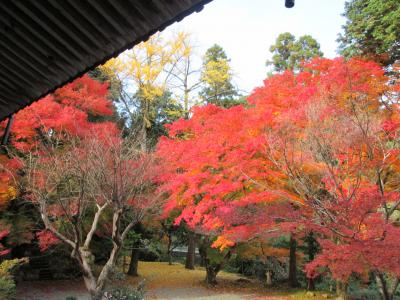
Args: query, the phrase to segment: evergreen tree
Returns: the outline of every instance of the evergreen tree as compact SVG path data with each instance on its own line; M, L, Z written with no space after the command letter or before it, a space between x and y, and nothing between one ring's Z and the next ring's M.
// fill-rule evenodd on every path
M239 93L232 83L232 78L233 76L230 64L230 60L221 46L215 44L206 51L203 62L203 66L201 74L201 80L203 83L203 87L200 92L200 96L204 103L209 104L214 104L219 106L228 107L238 104L236 97Z
M297 41L294 35L288 32L280 34L276 40L276 43L270 47L270 51L273 55L272 60L267 61L267 66L272 66L272 73L278 73L283 72L286 70L300 71L300 66L303 61L307 61L315 57L319 56L323 56L323 53L321 52L319 43L310 35L301 36Z
M347 22L343 27L344 33L339 35L338 41L340 44L339 50L341 55L346 57L359 56L365 56L373 59L386 66L393 64L396 60L400 59L400 1L396 0L351 0L345 2L345 10L343 16L347 17Z
M102 83L108 83L108 97L112 102L112 106L113 114L108 116L98 115L94 116L89 114L89 120L92 122L102 122L109 121L113 122L117 124L119 128L124 128L126 125L126 118L119 113L117 108L120 103L120 99L122 91L122 82L118 77L113 74L105 72L100 68L98 67L86 73L90 76L89 77Z

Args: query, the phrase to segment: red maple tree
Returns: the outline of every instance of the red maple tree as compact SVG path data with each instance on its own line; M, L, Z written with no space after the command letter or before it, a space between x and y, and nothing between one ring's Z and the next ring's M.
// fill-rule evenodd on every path
M248 98L248 105L226 109L210 106L195 109L191 119L178 121L169 127L170 137L161 140L157 153L164 159L161 191L169 195L165 211L180 210L177 222L183 219L192 226L197 226L209 234L219 236L214 245L223 248L256 236L265 236L278 230L287 232L306 229L316 231L324 251L307 267L308 276L316 276L319 266L327 266L336 280L347 281L354 272L362 275L373 272L385 287L384 276L400 277L394 257L400 257L397 249L399 232L395 216L400 203L399 184L399 121L398 86L390 85L381 68L376 63L355 59L347 61L340 58L333 60L317 58L305 66L304 71L297 74L287 72L270 78Z
M115 124L111 122L91 122L91 118L102 117L109 117L114 113L112 103L109 98L108 89L108 84L99 82L90 78L88 75L85 75L57 90L53 93L34 103L15 114L11 129L8 148L13 152L18 152L12 159L10 155L0 154L0 164L2 167L0 171L0 206L5 207L9 201L17 196L17 191L14 178L15 172L21 165L18 160L18 155L23 155L43 144L50 143L55 140L59 142L63 141L67 141L70 136L82 137L92 132L112 133L117 134L118 130ZM7 119L0 124L0 135L4 135Z

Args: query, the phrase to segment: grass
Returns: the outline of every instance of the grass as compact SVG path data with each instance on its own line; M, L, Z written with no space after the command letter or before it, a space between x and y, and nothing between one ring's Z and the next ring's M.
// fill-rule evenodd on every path
M245 280L237 281L245 278L236 274L224 272L220 272L217 277L218 285L214 287L209 287L204 283L205 273L204 268L198 267L194 270L186 270L182 264L177 263L170 265L164 262L139 262L139 271L140 277L126 277L124 284L136 285L145 278L146 282L146 290L152 290L160 288L188 288L192 287L197 288L206 288L217 293L226 293L249 294L255 295L255 299L289 299L299 300L314 299L316 300L325 299L322 295L327 293L315 292L315 296L311 296L307 295L305 290L291 289L287 287L271 288L267 289L259 281L253 280Z

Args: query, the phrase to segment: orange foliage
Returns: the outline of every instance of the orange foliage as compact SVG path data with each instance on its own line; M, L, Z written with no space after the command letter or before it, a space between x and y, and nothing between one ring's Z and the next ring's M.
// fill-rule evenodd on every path
M363 273L366 269L400 275L399 229L395 224L394 213L400 204L400 177L398 172L400 164L399 139L400 128L398 86L389 84L382 68L375 63L356 59L346 61L340 58L332 60L317 58L305 66L305 70L298 74L287 72L269 78L248 97L248 108L241 106L225 109L210 105L202 108L195 108L191 119L177 121L169 127L169 138L162 139L157 150L161 163L160 190L167 195L166 213L173 210L181 211L176 223L183 219L191 226L208 234L220 236L215 245L222 248L256 237L270 237L285 231L312 230L318 233L324 250L308 268L308 274L314 277L317 266L328 266L335 277L345 280L353 272ZM336 270L347 268L340 276ZM337 243L329 243L333 239Z

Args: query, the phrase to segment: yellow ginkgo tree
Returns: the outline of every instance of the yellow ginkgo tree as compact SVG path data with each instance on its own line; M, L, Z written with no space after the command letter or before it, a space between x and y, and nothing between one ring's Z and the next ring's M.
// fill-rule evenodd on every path
M179 103L180 97L176 94L173 96L171 89L181 87L179 81L187 83L187 79L180 79L188 75L183 66L188 63L192 54L192 47L191 47L188 34L182 32L174 35L168 39L164 38L159 34L155 34L147 41L143 42L116 58L110 60L100 67L101 72L106 73L108 78L114 78L121 83L120 96L119 94L120 109L129 124L130 129L140 136L142 150L147 151L151 142L150 132L153 128L157 118L159 117L164 121L167 119L174 120L182 116L185 110L190 109L186 101L184 105ZM188 95L190 91L187 86L185 91ZM181 98L188 99L189 96L185 96ZM158 116L162 113L162 117Z

